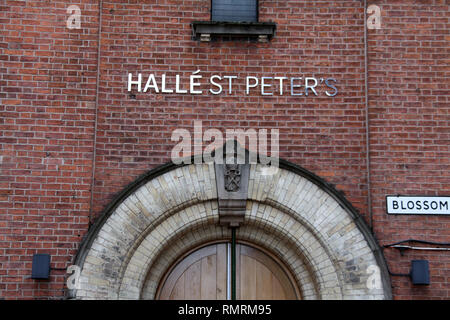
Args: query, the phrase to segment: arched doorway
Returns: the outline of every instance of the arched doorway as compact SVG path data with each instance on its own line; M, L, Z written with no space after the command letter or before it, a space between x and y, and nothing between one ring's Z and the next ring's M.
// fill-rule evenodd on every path
M244 218L235 234L239 241L250 243L274 255L289 271L289 276L300 293L295 297L305 299L391 299L390 280L382 250L359 214L343 196L323 180L311 173L291 163L280 160L280 166L275 174L268 175L265 166L258 164L250 165ZM74 261L81 269L79 287L69 292L69 297L79 299L158 299L158 288L172 266L176 265L182 255L189 251L193 252L205 244L231 238L230 229L219 224L218 193L214 164L182 165L166 164L147 173L126 188L105 210L101 217L91 228Z
M236 247L236 267L234 271L230 261L231 243L214 243L193 251L179 259L175 265L164 278L158 289L157 299L166 300L226 300L231 298L231 273L236 272L236 298L244 300L292 300L300 298L298 289L293 279L286 267L281 264L274 256L260 249L248 244L238 243Z

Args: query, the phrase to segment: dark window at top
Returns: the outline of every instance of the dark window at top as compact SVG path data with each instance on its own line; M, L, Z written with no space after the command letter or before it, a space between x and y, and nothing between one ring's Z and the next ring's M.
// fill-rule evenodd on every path
M258 0L211 0L212 5L211 16L211 21L219 21L242 22L258 22Z

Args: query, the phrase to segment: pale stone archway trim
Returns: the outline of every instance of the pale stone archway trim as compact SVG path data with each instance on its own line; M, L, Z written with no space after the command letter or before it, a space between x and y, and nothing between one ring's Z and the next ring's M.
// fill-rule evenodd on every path
M301 288L303 297L313 299L391 298L389 279L385 262L380 248L363 221L347 200L326 182L303 169L285 161L280 161L280 173L271 177L261 174L260 165L252 165L249 186L246 219L238 234L243 239L263 245L272 251L292 269ZM170 264L185 250L204 241L216 240L228 232L217 224L217 197L213 164L178 166L167 164L156 169L141 177L122 192L105 210L103 215L89 232L74 262L82 268L79 290L70 292L70 297L84 299L151 298L158 280ZM369 291L364 287L367 276L364 269L370 264L376 264L381 270L382 289ZM198 228L201 232L193 232L191 240L181 237L182 233ZM173 249L171 254L160 255L166 250L171 243Z

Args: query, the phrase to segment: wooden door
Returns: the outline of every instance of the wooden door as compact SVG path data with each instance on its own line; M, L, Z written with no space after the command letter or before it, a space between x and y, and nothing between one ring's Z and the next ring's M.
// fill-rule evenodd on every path
M179 261L164 280L157 297L166 300L225 300L230 298L231 287L230 252L229 244L221 243L207 246L193 252ZM237 244L236 249L236 299L259 300L297 299L298 295L295 288L285 270L272 258L262 251L244 244Z
M223 243L208 246L195 251L180 261L170 273L166 279L159 295L159 299L164 300L225 300L227 297L227 245Z
M236 251L237 261L237 291L236 295L237 299L246 300L291 300L298 299L294 288L286 273L277 262L268 255L259 250L249 246L243 245L237 245Z

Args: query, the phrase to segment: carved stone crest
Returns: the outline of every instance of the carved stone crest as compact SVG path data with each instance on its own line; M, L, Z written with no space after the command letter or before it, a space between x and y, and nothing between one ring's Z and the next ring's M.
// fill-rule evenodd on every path
M248 154L247 150L241 148L236 141L229 141L224 146L220 152L224 155L223 151L230 147L231 152L224 158L222 163L215 163L215 170L217 191L219 215L219 224L233 227L237 227L244 221L248 192L250 165L245 159Z
M230 192L234 192L239 191L241 182L241 174L240 165L238 164L226 164L225 167L225 189Z

